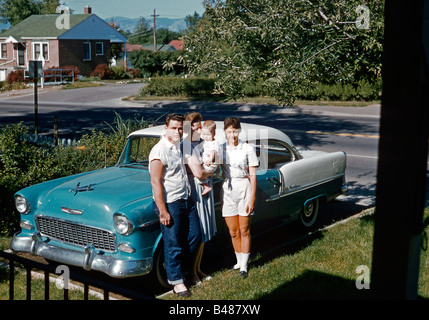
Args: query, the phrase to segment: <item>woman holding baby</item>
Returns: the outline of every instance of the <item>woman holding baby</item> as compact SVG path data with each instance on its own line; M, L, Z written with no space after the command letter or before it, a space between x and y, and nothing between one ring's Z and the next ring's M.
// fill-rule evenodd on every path
M188 165L187 172L191 187L191 193L197 208L200 219L200 223L202 234L202 244L197 254L194 281L198 282L199 278L207 276L199 270L205 241L209 241L216 232L216 227L213 192L211 192L213 185L210 177L216 170L220 163L224 180L222 188L222 214L228 227L237 261L233 268L239 270L242 277L247 279L248 273L248 262L250 251L251 236L250 231L250 222L253 215L257 184L256 179L256 169L259 164L255 148L239 139L241 128L240 120L235 117L225 118L224 123L225 143L220 147L215 138L215 123L210 120L201 125L202 115L196 112L192 112L185 115L185 132L189 132L183 143L183 153ZM186 129L186 124L191 127Z
M189 184L191 188L191 196L196 206L200 221L202 240L200 247L196 252L191 278L192 282L197 283L203 278L208 277L201 271L200 266L204 248L204 243L210 240L217 230L216 225L213 192L210 192L213 188L211 176L217 169L217 165L208 161L203 161L204 146L205 142L201 137L202 133L207 134L201 123L202 121L202 115L196 112L185 113L184 132L187 133L182 143L183 155L186 161L186 166ZM208 145L205 150L209 150Z

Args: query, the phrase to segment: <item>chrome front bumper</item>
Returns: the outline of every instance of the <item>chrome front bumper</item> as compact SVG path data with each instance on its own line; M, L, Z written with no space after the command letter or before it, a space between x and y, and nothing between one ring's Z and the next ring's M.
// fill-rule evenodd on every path
M24 252L43 257L50 260L70 265L81 267L87 270L95 270L103 272L112 277L118 278L138 276L146 274L150 272L152 268L152 258L148 258L141 260L120 260L110 256L100 254L96 252L93 247L89 245L85 248L85 252L80 252L51 245L44 241L37 231L30 237L20 237L15 233L10 246L13 251Z

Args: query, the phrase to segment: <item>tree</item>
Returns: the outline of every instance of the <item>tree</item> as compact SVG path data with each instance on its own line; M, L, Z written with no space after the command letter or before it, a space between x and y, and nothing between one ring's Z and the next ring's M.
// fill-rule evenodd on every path
M129 55L129 59L134 68L137 68L141 70L143 74L149 76L165 74L179 74L184 72L183 66L176 63L177 60L180 53L179 51L162 51L154 52L147 50L134 50Z
M17 24L28 17L33 14L38 14L38 10L34 1L30 0L4 0L0 2L0 16L1 22L6 23L10 23L12 26Z
M122 56L126 46L124 44L120 43L111 43L111 51L112 57L116 59L117 60ZM112 18L108 23L114 29L127 37L129 36L129 33L128 32L121 29L120 25L116 23Z
M149 26L147 21L143 18L145 17L140 17L140 18L137 24L135 31L132 35L130 35L128 42L131 44L139 44L150 43L150 39L152 35L152 30Z
M192 31L198 23L198 22L201 18L197 12L193 12L195 13L193 15L189 15L185 17L185 20L187 28L188 31Z
M56 9L59 5L59 0L2 0L0 3L0 21L3 23L10 23L12 26L17 24L28 17L34 14L52 14L56 13Z
M60 5L59 0L47 0L37 1L38 0L34 1L39 5L40 10L40 14L55 14L57 9Z
M367 7L361 5L361 0L324 0L318 1L298 0L224 0L205 1L206 8L205 13L191 33L184 37L187 53L182 57L190 71L199 74L212 74L217 76L217 90L234 99L242 96L244 87L260 82L267 93L285 105L293 103L299 89L311 85L314 81L351 83L364 78L372 80L380 76L383 27L383 3L375 0L368 1Z
M167 44L171 42L173 40L178 39L181 35L180 33L172 31L166 28L160 28L156 30L157 43L160 44ZM149 43L153 43L153 33L149 38Z

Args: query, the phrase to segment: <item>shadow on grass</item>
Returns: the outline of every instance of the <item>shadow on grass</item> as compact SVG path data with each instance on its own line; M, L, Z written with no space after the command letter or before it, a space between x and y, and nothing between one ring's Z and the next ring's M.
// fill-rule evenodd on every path
M262 298L262 299L273 300L280 299L284 300L288 299L309 300L333 300L337 299L358 300L371 299L372 297L370 289L357 289L355 281L333 275L311 270L307 270L298 277L284 284Z

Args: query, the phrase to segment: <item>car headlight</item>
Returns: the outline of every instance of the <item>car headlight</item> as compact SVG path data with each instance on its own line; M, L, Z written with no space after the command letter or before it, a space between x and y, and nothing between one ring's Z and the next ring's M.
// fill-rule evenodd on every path
M30 209L30 205L26 199L23 196L19 196L19 195L15 197L15 205L18 212L22 214L26 214L29 213Z
M128 218L121 214L114 214L114 224L116 231L122 235L128 235L132 233L134 228L133 224Z

